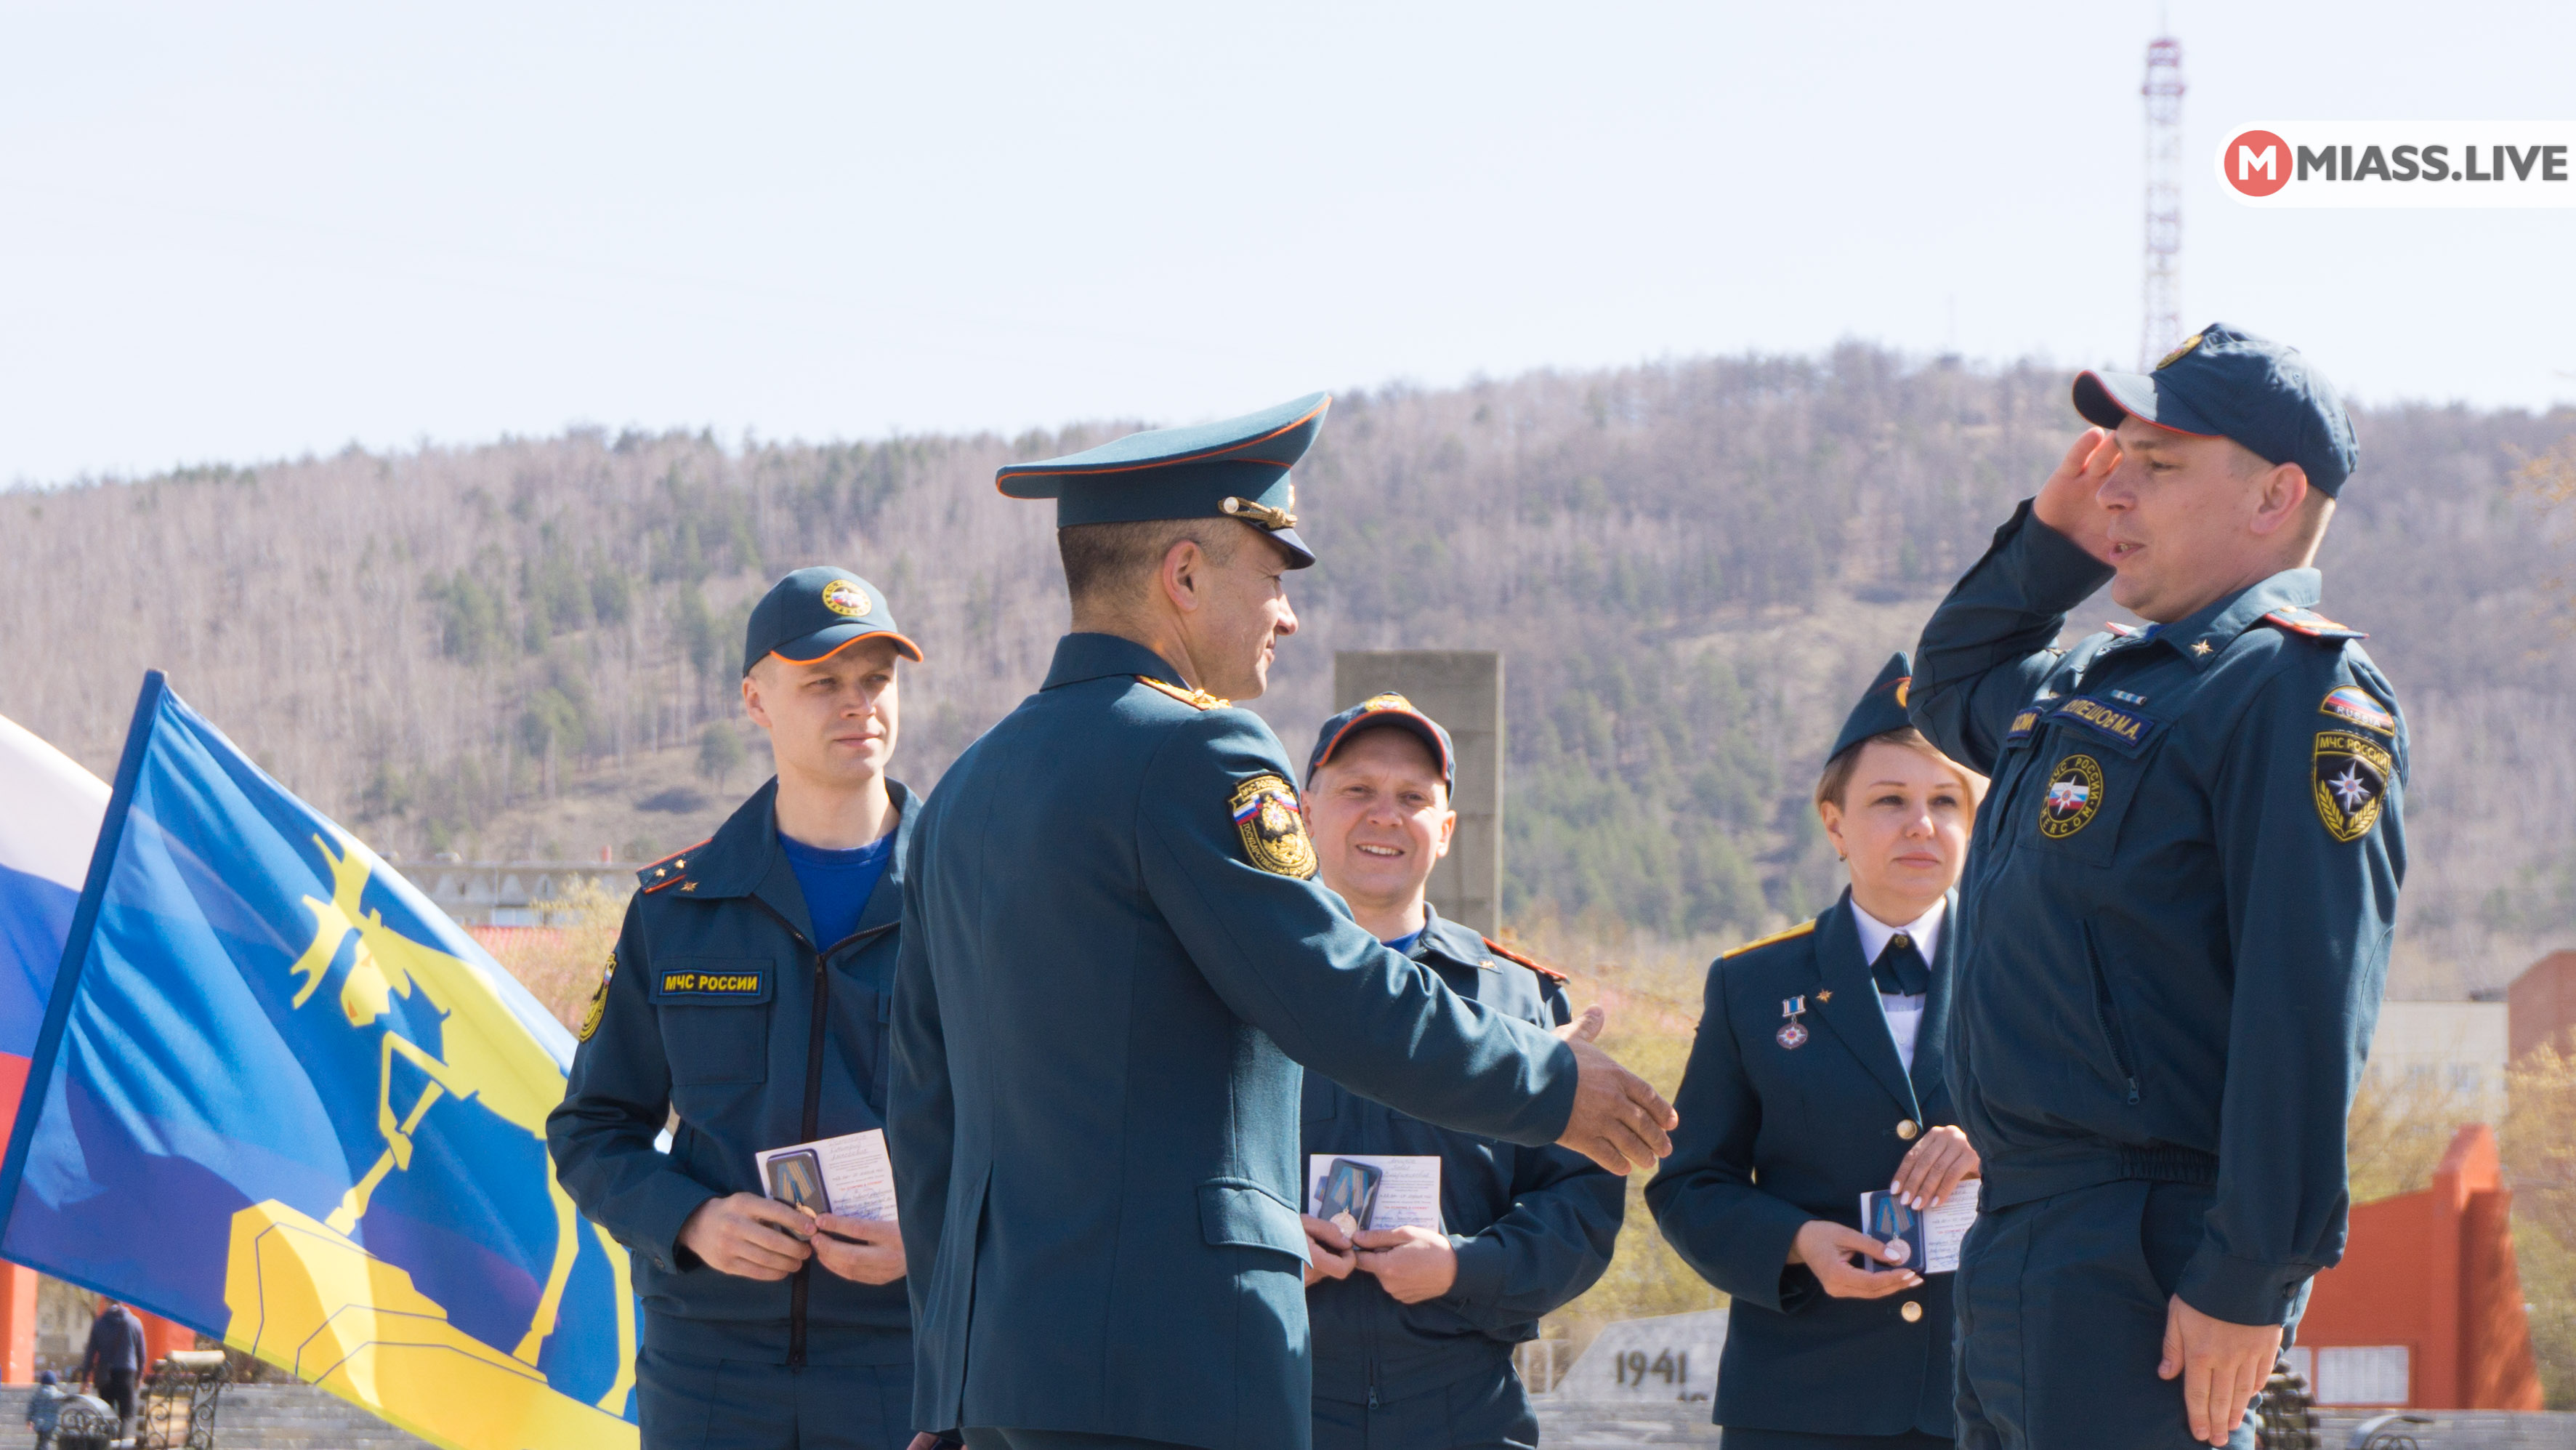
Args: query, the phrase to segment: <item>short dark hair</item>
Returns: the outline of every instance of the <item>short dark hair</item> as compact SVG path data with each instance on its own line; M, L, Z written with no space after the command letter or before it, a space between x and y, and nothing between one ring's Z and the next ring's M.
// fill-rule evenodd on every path
M1092 523L1058 528L1057 543L1070 597L1076 606L1132 591L1143 578L1159 566L1173 545L1184 540L1197 543L1214 563L1228 562L1250 526L1223 517L1190 519Z

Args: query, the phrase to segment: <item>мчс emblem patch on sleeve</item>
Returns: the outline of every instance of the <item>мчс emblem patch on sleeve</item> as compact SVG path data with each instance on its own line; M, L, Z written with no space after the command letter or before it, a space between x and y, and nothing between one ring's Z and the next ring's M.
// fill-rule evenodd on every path
M1231 794L1230 809L1251 864L1265 871L1302 879L1312 877L1317 869L1316 857L1292 788L1276 774L1262 774L1239 783Z
M2083 829L2099 811L2104 797L2104 775L2098 762L2090 755L2076 754L2061 760L2051 772L2039 818L2040 833L2051 839L2064 839Z
M613 947L600 981L588 1005L578 1033L579 1040L586 1042L595 1034L601 1023L616 968L615 952Z
M2380 815L2395 764L2389 750L2364 735L2350 731L2330 730L2317 733L2314 745L2312 783L2318 814L2329 833L2340 842L2354 842L2371 830Z

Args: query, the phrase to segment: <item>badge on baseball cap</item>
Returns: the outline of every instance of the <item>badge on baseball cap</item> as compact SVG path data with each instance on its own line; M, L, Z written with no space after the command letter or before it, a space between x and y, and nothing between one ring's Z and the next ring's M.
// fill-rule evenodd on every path
M2214 322L2167 354L2150 374L2084 371L2073 384L2074 407L2088 422L2113 430L2129 415L2163 428L2196 436L2229 438L2271 464L2299 463L2314 488L2334 497L2357 466L2358 448L2348 415L2334 388L2298 351Z
M1097 523L1232 517L1263 531L1289 554L1289 568L1308 568L1316 557L1295 531L1295 487L1289 472L1317 437L1332 399L1320 392L1252 414L1213 423L1136 433L1073 455L1002 467L996 485L1006 497L1056 499L1058 528Z
M1405 729L1423 741L1438 766L1444 787L1454 785L1454 751L1447 731L1419 710L1402 693L1380 693L1328 719L1321 728L1308 765L1307 779L1310 784L1314 774L1352 734L1368 729L1386 727Z
M743 670L746 676L762 659L773 653L792 664L814 663L862 639L888 637L899 654L918 663L925 658L918 646L899 631L881 592L855 574L823 565L795 570L777 582L753 609L747 628Z

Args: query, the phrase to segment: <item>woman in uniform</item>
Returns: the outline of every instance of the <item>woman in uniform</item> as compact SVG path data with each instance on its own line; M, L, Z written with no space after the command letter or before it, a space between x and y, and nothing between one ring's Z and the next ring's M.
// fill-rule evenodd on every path
M1897 654L1851 713L1830 753L1815 798L1825 831L1850 869L1850 890L1817 918L1725 954L1709 970L1703 1015L1679 1092L1673 1154L1644 1192L1664 1237L1696 1271L1733 1297L1713 1416L1729 1450L1924 1450L1952 1445L1951 1274L1925 1271L1904 1239L1863 1233L1863 1194L1887 1191L1905 1212L1883 1205L1874 1217L1882 1226L1947 1202L1978 1167L1944 1087L1941 1042L1948 1003L1954 897L1983 780L1937 751L1905 717L1908 658Z

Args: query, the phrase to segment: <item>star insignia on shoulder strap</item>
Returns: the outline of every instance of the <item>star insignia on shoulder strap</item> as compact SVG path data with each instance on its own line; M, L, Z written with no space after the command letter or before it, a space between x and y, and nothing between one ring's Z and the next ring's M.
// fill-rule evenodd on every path
M637 871L639 885L645 894L651 894L682 882L686 874L689 859L710 842L702 841ZM693 892L696 884L692 881L682 888Z
M2204 639L2192 643L2191 650L2196 655L2206 657L2214 652L2214 647L2209 640Z

